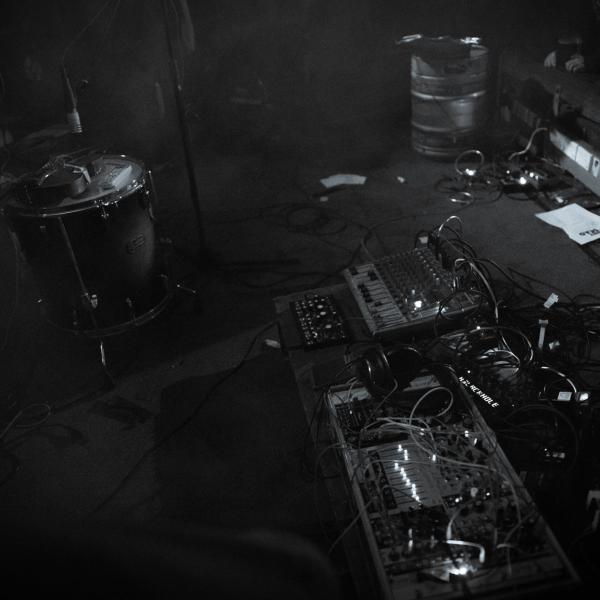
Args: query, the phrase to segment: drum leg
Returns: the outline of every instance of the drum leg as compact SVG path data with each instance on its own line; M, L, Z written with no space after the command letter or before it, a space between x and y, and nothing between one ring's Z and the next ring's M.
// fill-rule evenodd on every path
M105 348L103 339L99 338L99 345L100 357L103 370L105 377L106 382L106 386L108 389L112 389L116 387L116 383L112 375L109 370L107 365Z
M90 294L85 284L76 255L73 249L69 235L67 231L62 217L58 217L58 221L62 236L66 246L70 260L77 278L80 287L81 297L84 302L85 309L89 312L93 325L94 329L98 330L98 325L93 311L96 307L97 299L95 296Z

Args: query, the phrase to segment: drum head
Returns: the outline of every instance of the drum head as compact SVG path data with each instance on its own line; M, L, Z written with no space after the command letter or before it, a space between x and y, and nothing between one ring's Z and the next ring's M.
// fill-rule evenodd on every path
M92 209L101 206L108 206L135 192L145 185L145 170L142 163L124 155L104 155L94 161L93 175L88 172L84 160L80 166L86 170L87 177L83 175L84 183L79 178L77 186L66 186L62 188L52 188L52 194L48 193L47 182L59 176L54 172L42 174L34 179L28 179L15 196L7 202L6 211L9 215L32 216L56 216L72 214L73 212ZM64 189L61 197L59 189Z

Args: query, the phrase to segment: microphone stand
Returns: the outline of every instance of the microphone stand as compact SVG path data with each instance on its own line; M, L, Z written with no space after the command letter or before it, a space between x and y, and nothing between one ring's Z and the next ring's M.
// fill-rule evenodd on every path
M185 107L182 92L182 85L176 63L169 25L168 10L168 0L161 0L166 39L168 51L170 77L173 89L183 147L190 194L195 216L198 239L198 250L197 255L198 259L207 259L209 254L206 244L206 236L199 195L199 188L196 176L190 133L185 113Z
M161 0L162 9L168 53L170 77L173 88L180 129L189 184L190 194L195 213L199 246L197 254L191 256L181 248L174 247L183 256L198 267L209 265L214 266L218 262L206 246L206 238L193 157L190 133L186 117L182 91L182 85L174 54L174 50L169 25L168 0ZM299 261L283 259L272 261L253 261L226 264L220 267L228 266L233 267L237 266L258 268L265 265L278 265L295 264ZM179 284L176 285L178 289L197 295L196 291Z

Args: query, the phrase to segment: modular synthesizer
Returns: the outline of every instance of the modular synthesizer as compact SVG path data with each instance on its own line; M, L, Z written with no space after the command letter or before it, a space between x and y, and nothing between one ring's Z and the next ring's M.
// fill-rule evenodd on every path
M423 373L392 401L371 398L366 389L356 382L330 389L327 400L331 424L343 461L347 481L367 544L369 558L384 600L536 597L551 590L574 588L578 585L578 577L475 405L452 373L440 373Z

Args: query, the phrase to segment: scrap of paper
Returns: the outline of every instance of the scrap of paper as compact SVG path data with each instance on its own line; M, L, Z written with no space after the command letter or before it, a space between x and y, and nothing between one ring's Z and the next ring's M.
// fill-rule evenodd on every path
M600 239L600 216L574 203L557 209L542 213L537 213L536 216L545 222L556 227L563 229L571 239L581 245Z
M366 180L365 176L350 174L337 174L321 179L320 181L325 187L330 188L342 185L363 185Z

